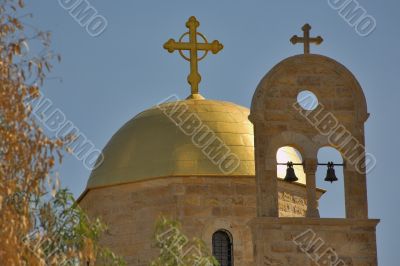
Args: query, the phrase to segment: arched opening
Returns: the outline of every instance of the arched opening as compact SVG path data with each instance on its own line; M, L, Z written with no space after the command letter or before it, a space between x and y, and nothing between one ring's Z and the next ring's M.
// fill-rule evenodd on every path
M301 164L303 161L301 154L298 150L292 147L288 146L284 146L284 147L279 148L276 155L276 159L278 164L277 167L277 172L278 178L283 179L284 179L287 173L287 167L286 163L288 162L292 162L295 164ZM294 165L293 167L299 183L305 184L306 180L303 165Z
M213 234L212 239L212 251L213 255L217 260L220 264L220 266L233 266L233 242L231 234L228 231L224 230L218 230Z
M324 180L327 175L327 166L319 166L317 170L316 176L317 182L317 187L323 189L327 191L319 200L319 207L320 217L345 218L345 204L344 183L343 166L335 166L334 168L336 176L338 180L334 182L328 182ZM332 161L336 164L343 164L343 159L339 151L333 148L329 147L322 147L318 152L318 163L326 163Z

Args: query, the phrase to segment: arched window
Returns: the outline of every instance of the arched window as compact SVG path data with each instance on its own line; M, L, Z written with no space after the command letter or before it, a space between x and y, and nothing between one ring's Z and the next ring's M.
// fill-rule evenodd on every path
M319 209L321 217L338 218L346 218L345 200L344 179L343 167L338 166L334 167L336 176L339 179L335 182L331 183L324 180L327 174L327 166L319 166L316 174L317 178L317 186L322 189L325 189L326 191L323 196L319 201ZM334 148L330 147L321 147L318 152L318 162L325 163L332 161L338 164L343 164L343 158L339 151Z
M220 264L220 266L233 266L233 245L231 236L229 232L223 230L219 230L213 234L212 239L213 256L217 259Z
M278 178L283 179L285 179L287 172L287 166L285 164L290 161L296 164L302 163L303 161L301 153L296 149L290 146L285 146L278 149L276 156L277 163L279 163L283 165L277 165L277 172ZM294 165L294 167L293 167L299 183L305 184L306 180L304 170L302 165Z

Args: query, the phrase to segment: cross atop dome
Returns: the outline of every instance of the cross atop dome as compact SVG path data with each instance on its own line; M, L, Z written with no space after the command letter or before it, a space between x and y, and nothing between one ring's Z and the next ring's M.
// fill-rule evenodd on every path
M290 40L293 45L300 43L303 43L304 45L304 54L310 54L310 44L315 43L313 44L319 45L323 42L323 38L320 36L319 36L315 38L310 37L310 31L312 27L308 24L306 24L302 27L303 33L304 31L303 37L299 37L296 35L293 36Z
M202 98L199 94L199 84L201 81L201 77L198 71L198 62L205 58L210 50L214 54L216 54L223 49L223 45L219 41L215 40L212 42L210 44L202 33L197 32L197 28L201 25L194 16L189 18L185 26L189 29L189 31L181 35L177 43L174 39L170 39L164 44L164 48L169 52L172 53L177 50L181 56L186 60L190 62L190 73L187 79L189 84L191 85L191 94L188 98ZM189 42L184 42L182 41L185 36L189 36ZM199 43L197 39L198 35L205 42ZM198 51L204 51L204 53L200 58L198 55ZM189 51L190 55L189 57L184 54L183 51Z

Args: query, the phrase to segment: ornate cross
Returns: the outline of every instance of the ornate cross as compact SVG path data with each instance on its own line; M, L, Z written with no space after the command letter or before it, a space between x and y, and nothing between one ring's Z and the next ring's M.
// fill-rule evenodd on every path
M290 39L291 43L295 45L295 44L302 43L304 44L304 54L310 54L310 44L314 43L317 45L321 44L323 42L323 38L320 36L319 36L315 38L310 38L310 33L311 27L309 24L305 24L302 28L304 35L303 37L299 37L296 35L295 35Z
M197 28L198 28L200 24L194 16L189 18L185 26L190 30L181 36L178 42L173 39L168 40L164 45L164 47L168 52L172 53L177 50L184 59L190 62L190 73L187 79L191 87L191 97L198 95L199 91L199 84L201 80L201 77L198 71L198 62L205 58L210 50L213 54L216 54L223 49L223 45L219 41L215 40L210 44L202 33L197 32ZM181 42L185 36L189 36L189 42ZM198 35L202 40L203 38L204 43L200 43L196 40ZM182 52L185 50L190 52L190 56L188 57ZM198 55L198 51L204 51L204 55L200 57Z

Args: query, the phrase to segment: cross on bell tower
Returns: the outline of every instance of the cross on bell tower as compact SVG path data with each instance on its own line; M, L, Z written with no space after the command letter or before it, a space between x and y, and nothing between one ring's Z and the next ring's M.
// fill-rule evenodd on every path
M190 30L183 34L177 42L173 39L168 40L164 45L164 47L168 52L172 53L175 51L179 51L179 54L186 60L190 62L190 73L188 77L188 82L191 86L191 94L190 98L199 97L199 84L201 80L201 77L198 71L198 62L205 58L210 50L214 54L216 54L223 49L223 45L219 41L215 40L212 42L210 44L202 33L197 32L197 28L201 25L193 15L186 23L186 27ZM181 42L185 36L189 36L189 42ZM185 50L190 52L190 57L186 56L183 52ZM199 58L198 51L204 51L204 55ZM204 42L200 44L197 40L198 35Z
M311 26L309 24L305 24L302 28L302 29L304 33L303 37L299 37L296 35L293 36L290 40L293 45L300 43L303 43L304 45L304 54L310 54L310 44L315 43L313 44L319 45L323 42L323 38L320 36L319 36L315 38L311 38L310 35Z

